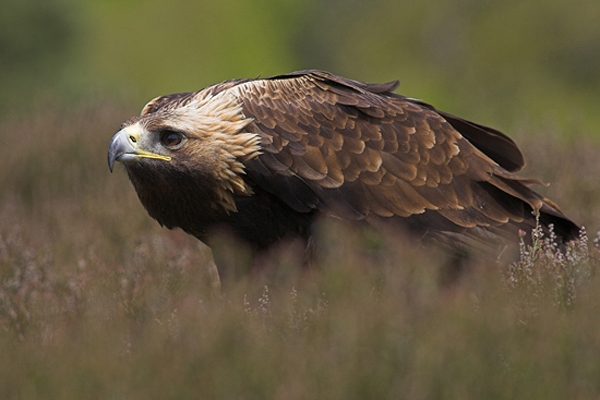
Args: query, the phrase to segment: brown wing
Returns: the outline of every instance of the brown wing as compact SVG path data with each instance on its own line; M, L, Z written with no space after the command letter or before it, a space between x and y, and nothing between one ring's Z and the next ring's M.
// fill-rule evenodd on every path
M427 220L443 220L454 226L465 228L499 226L511 221L516 224L531 218L531 209L542 209L559 218L563 218L561 212L526 186L534 181L520 178L509 172L520 169L524 165L521 153L512 140L501 133L437 111L430 106L392 93L397 84L370 85L342 78L321 71L306 71L272 78L253 81L237 87L243 101L244 113L255 120L247 129L262 134L265 149L264 154L248 163L248 174L258 185L280 197L296 211L305 212L318 208L341 217L359 219L375 216L383 217L428 215ZM474 144L458 131L466 131Z

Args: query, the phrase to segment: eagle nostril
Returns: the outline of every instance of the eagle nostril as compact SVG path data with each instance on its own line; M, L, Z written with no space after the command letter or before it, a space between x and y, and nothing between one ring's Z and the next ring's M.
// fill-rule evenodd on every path
M129 139L132 143L136 143L137 142L136 138L132 135L131 136L130 134Z

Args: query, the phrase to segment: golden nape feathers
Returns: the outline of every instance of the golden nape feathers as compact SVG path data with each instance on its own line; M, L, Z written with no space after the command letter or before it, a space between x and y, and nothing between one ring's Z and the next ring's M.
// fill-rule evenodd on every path
M264 79L227 81L198 91L158 97L147 104L140 115L127 121L111 141L107 157L111 171L116 160L122 162L143 204L153 218L168 228L180 228L211 245L211 231L223 226L249 244L258 253L285 239L298 238L308 241L312 226L317 219L328 216L365 222L374 226L387 225L420 238L426 237L459 247L470 238L482 241L508 236L516 237L519 230L530 230L535 224L534 211L539 211L539 222L546 228L552 224L559 240L566 242L577 237L579 228L552 203L529 188L534 181L514 175L525 165L522 153L510 138L498 131L437 110L428 104L393 93L398 83L367 84L320 71L301 71Z

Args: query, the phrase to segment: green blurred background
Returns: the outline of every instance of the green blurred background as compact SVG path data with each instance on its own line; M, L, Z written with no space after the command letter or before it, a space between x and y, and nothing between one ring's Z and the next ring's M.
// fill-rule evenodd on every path
M439 108L508 130L524 124L555 127L565 135L598 134L600 122L600 5L597 0L438 0L434 1L356 0L223 0L219 1L97 0L1 0L0 10L0 115L10 111L28 112L55 102L68 105L88 99L102 98L141 106L152 97L173 92L194 90L228 78L266 76L300 69L317 68L365 81L401 80L400 93L426 100Z

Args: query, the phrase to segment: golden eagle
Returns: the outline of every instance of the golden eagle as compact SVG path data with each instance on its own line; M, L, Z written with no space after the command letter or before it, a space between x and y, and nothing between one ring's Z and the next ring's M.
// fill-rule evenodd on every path
M386 226L457 245L473 239L494 242L501 236L517 236L519 230L529 231L535 224L534 211L539 211L539 221L545 228L552 224L559 240L565 242L577 237L580 228L566 217L555 204L530 189L528 185L539 182L515 175L524 165L523 155L514 142L501 132L437 110L429 104L394 93L398 83L368 84L316 70L308 70L262 79L240 79L227 81L198 91L161 96L149 102L138 116L126 121L110 142L107 159L112 172L115 160L123 163L142 203L150 215L167 228L179 228L210 245L213 228L224 225L259 252L288 237L310 238L312 225L319 217L328 216Z

